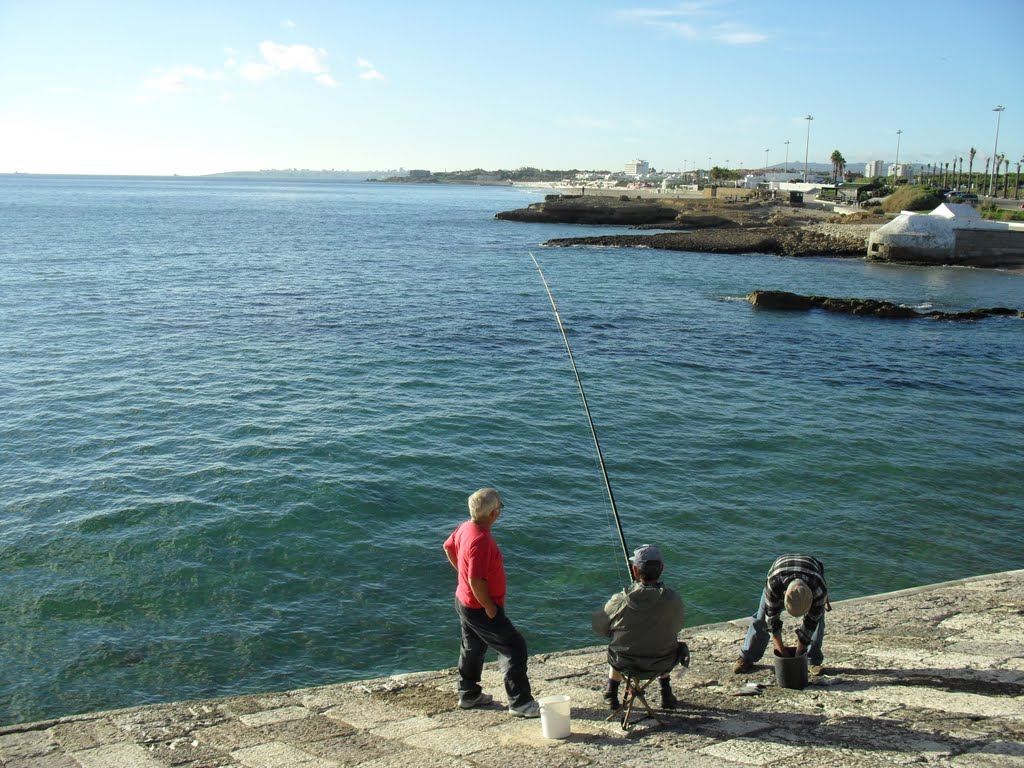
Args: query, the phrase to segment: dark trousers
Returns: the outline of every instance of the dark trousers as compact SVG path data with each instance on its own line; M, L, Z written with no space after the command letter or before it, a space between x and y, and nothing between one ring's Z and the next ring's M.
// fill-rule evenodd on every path
M504 674L504 685L510 706L521 706L532 700L532 693L527 674L527 650L526 641L506 616L503 608L499 607L494 619L489 618L483 608L475 609L466 607L456 598L456 610L459 616L461 628L461 647L458 667L460 676L459 690L460 696L475 695L481 691L480 681L486 652L489 646L500 655Z

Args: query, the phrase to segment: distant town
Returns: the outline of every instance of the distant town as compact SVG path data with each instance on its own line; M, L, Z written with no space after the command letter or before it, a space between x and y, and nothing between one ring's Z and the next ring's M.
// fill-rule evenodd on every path
M837 149L831 155L831 164L783 162L758 168L737 168L720 165L688 168L685 161L682 170L657 169L645 160L637 159L624 163L622 170L539 169L535 167L489 170L478 168L467 170L392 169L359 171L345 170L274 169L210 174L206 178L239 178L273 180L330 181L361 181L418 184L460 184L507 185L528 183L600 188L647 189L651 190L698 189L708 186L754 189L780 184L838 185L875 179L890 185L922 183L941 188L962 189L965 183L983 194L985 186L998 187L1019 186L1019 162L1015 181L1009 182L1009 162L999 157L1002 172L990 172L988 160L983 167L973 169L973 155L969 156L968 168L964 169L964 158L954 158L953 163L938 164L888 163L878 159L850 165Z

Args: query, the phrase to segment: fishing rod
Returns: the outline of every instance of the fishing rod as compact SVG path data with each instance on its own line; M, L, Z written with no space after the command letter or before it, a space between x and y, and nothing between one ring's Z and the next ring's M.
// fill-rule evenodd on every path
M591 414L582 381L555 300L541 268L533 253L529 254L539 274L547 294L570 360L595 445L600 468L604 481L625 559L629 583L633 580L630 556L617 508L596 429Z

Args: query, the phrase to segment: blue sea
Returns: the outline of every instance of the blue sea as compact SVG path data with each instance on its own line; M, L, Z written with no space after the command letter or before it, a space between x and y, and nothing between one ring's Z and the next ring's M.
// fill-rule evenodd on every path
M494 533L505 554L510 593L507 608L535 653L594 645L588 613L625 584L624 558L576 382L531 250L551 284L583 381L629 548L656 542L666 555L666 581L684 595L689 626L751 614L765 571L777 554L811 552L825 561L834 600L1024 566L1024 320L1002 317L967 323L756 311L742 297L756 289L879 299L944 310L1024 305L1024 276L1006 272L868 264L856 259L715 255L641 249L543 248L545 239L610 231L599 228L502 222L493 214L541 200L542 192L523 188L140 178L7 176L0 186L0 724L155 702L287 689L454 665L459 651L453 576L440 544L466 516L466 496L485 484L500 488L507 506Z

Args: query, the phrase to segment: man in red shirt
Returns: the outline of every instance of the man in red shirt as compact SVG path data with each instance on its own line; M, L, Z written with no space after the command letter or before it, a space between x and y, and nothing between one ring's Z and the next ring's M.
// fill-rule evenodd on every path
M503 510L502 498L494 488L482 488L468 498L470 519L459 526L443 544L447 558L458 574L455 605L460 619L462 640L459 662L459 707L466 709L491 703L494 697L483 692L480 683L485 654L489 646L502 657L504 668L504 682L509 704L509 713L514 716L531 718L540 716L539 705L533 697L527 674L527 649L525 640L504 613L506 581L502 555L491 534L491 529Z

